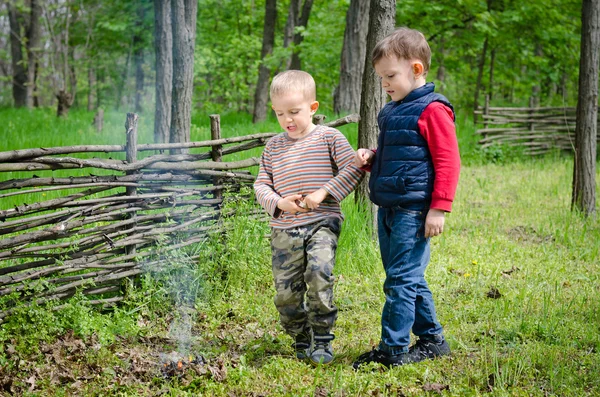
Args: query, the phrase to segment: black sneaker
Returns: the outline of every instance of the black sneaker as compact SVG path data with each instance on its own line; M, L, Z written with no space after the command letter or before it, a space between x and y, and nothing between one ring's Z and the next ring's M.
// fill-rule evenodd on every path
M451 352L449 345L443 337L437 337L439 338L431 339L421 338L409 349L409 353L413 362L419 362L428 359L434 359L441 356L449 355Z
M310 331L306 331L299 334L295 337L295 341L292 345L295 351L296 357L301 360L307 359L310 353L310 348L311 340Z
M313 345L310 354L310 359L311 363L316 365L321 364L325 365L330 363L334 360L334 355L331 346L331 342L335 337L331 334L313 334Z
M378 349L374 349L371 351L363 354L359 356L353 364L353 367L356 371L360 366L374 362L378 363L390 368L403 365L408 364L412 362L410 354L407 352L396 355L392 355Z

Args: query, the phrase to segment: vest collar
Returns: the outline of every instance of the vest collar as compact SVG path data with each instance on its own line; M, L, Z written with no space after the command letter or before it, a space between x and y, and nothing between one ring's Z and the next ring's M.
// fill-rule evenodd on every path
M412 91L402 100L397 103L404 103L413 101L433 92L434 92L435 87L433 82L430 82Z

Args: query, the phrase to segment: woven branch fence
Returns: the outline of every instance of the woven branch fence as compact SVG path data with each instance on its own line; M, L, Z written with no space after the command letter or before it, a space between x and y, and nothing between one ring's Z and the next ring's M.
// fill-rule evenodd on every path
M9 299L5 304L6 310L0 312L0 322L19 305L71 297L80 289L91 304L110 306L123 299L123 280L139 275L148 269L159 268L168 263L168 252L205 241L211 231L223 232L223 218L235 215L233 211L222 208L225 192L233 192L238 197L250 194L255 177L247 168L259 165L257 156L235 161L224 161L223 156L263 146L275 133L260 133L241 137L221 138L219 115L211 115L211 141L159 144L137 144L137 115L129 112L125 125L126 145L92 145L28 149L0 152L0 298ZM334 127L359 121L356 114L325 124ZM88 153L107 153L106 158L84 158ZM2 178L4 172L19 173L19 178L8 179ZM23 203L6 209L8 201ZM315 116L317 124L323 123L324 116ZM141 152L155 152L142 159ZM187 152L163 155L163 151ZM121 156L125 152L125 160L112 159ZM265 216L260 211L249 216ZM47 176L39 176L34 173L51 174ZM199 255L188 258L197 259Z
M484 109L474 111L483 124L483 128L475 132L483 137L479 141L483 148L498 144L505 144L511 146L525 147L524 153L531 155L540 155L556 149L569 151L573 151L575 146L576 112L576 107L490 107L488 96Z

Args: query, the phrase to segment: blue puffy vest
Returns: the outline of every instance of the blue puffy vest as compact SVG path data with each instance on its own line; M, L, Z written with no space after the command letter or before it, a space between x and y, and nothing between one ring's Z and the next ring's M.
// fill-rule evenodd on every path
M399 206L407 209L418 210L423 210L429 207L435 175L427 142L418 131L418 121L422 113L429 104L436 101L441 102L453 110L452 106L444 96L434 92L435 87L433 83L428 83L409 93L407 97L400 101L392 101L386 104L377 117L380 131L377 152L373 162L369 184L371 200L378 206L388 208Z

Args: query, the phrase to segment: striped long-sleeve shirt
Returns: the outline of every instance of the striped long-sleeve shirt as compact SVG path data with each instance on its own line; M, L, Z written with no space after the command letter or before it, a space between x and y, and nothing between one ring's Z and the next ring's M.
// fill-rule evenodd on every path
M365 174L353 165L354 151L343 134L336 129L324 126L318 126L308 135L299 139L292 139L284 132L270 139L265 148L261 157L259 173L254 184L255 193L259 203L272 217L270 224L272 228L285 229L310 224L331 216L343 218L339 204L357 185ZM290 213L282 211L276 205L281 198L296 194L305 196L323 187L329 194L318 208L304 213Z

